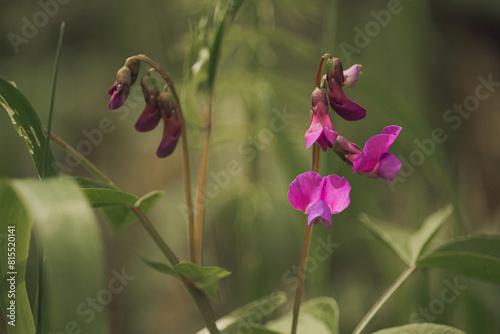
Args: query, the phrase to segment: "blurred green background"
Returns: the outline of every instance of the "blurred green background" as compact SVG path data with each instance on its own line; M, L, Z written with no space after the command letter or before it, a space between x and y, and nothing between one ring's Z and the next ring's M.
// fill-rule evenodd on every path
M482 80L500 82L500 2L492 0L378 1L353 1L245 0L225 37L215 91L213 132L207 189L210 193L206 211L204 264L222 266L233 273L220 284L221 302L213 305L217 316L280 288L293 300L294 286L292 276L299 261L305 216L291 207L287 199L288 185L297 175L310 169L311 151L306 151L303 136L309 125L310 98L320 57L327 52L342 59L345 68L360 62L363 73L355 89L345 89L347 95L367 109L366 119L352 123L331 115L337 132L362 146L367 139L392 123L404 128L391 150L404 163L399 181L371 180L354 174L331 150L322 156L321 174L343 174L352 185L350 207L335 217L331 228L315 227L312 250L329 240L335 244L332 255L310 267L304 298L326 295L336 299L340 308L341 332L351 332L365 313L404 268L400 260L364 231L357 218L361 212L414 230L427 215L450 203L456 205L455 214L437 238L441 242L459 234L499 234L500 213L500 136L500 86L493 84L479 90L489 97L474 100ZM75 147L106 118L112 121L114 130L102 135L87 157L123 189L139 196L159 188L168 193L149 215L163 236L181 258L187 259L187 226L185 218L180 149L164 160L154 154L161 138L161 129L142 134L132 129L144 106L137 83L124 107L115 111L108 110L108 91L125 59L141 52L156 60L171 76L181 92L184 64L190 24L196 24L205 11L212 11L214 1L70 1L51 8L46 22L41 19L42 5L34 1L2 1L0 13L0 75L15 83L47 122L52 72L60 22L66 20L66 32L59 71L53 131ZM136 277L121 293L114 295L109 310L112 333L194 333L203 326L193 302L178 282L151 270L137 256L163 260L141 227L136 224L114 239L104 220L100 218L106 254L106 272L110 277L113 268ZM451 325L470 333L500 333L500 287L459 276L459 282L468 287L442 309L431 311L427 320ZM376 318L370 330L399 325L424 317L411 315L436 303L448 281L453 282L456 276L437 270L420 271L393 297ZM6 112L0 112L0 177L37 177L24 141L17 135ZM193 179L196 178L202 138L199 126L193 120L188 130ZM53 146L55 154L70 176L89 175ZM433 132L440 127L447 138L440 143L431 141ZM242 170L234 175L228 174L228 163L235 160ZM13 46L11 32L20 36L27 32L30 37ZM35 18L39 20L35 32L22 27ZM465 103L471 111L459 113L448 110ZM76 289L86 281L83 276L79 282L67 282ZM290 301L275 314L291 309Z

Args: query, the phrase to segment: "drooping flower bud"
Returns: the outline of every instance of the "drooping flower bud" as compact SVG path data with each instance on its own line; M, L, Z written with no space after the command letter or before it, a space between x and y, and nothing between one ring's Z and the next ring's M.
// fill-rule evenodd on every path
M332 108L338 115L347 120L350 121L360 120L366 116L366 110L362 107L348 98L347 98L342 89L344 82L344 74L340 59L332 57L327 59L325 63L327 79L326 83L327 87L329 101Z
M361 148L344 137L339 135L336 139L333 149L342 160L352 167L353 166L353 162L361 153Z
M327 97L324 91L317 87L312 94L311 126L307 131L305 135L306 144L306 148L309 148L315 141L321 146L323 151L326 151L327 147L333 147L337 134L337 133L333 127L329 113Z
M161 118L160 111L157 104L157 98L159 94L159 91L156 84L156 81L149 73L141 79L141 85L143 94L146 102L146 106L144 110L135 125L136 130L142 132L149 131L155 128Z
M358 74L361 73L358 69L362 66L358 64L355 64L348 69L344 71L343 70L344 81L343 85L346 87L353 88L357 84L358 78Z
M128 96L130 91L130 87L135 81L137 77L139 68L139 62L135 60L127 62L123 67L118 70L116 80L112 87L107 93L112 96L108 105L110 109L116 109L122 106L126 100Z
M174 151L179 137L180 137L182 129L181 124L178 117L176 106L171 95L163 91L157 98L157 104L164 122L164 130L162 139L159 146L157 150L157 154L159 158L165 157L169 155Z

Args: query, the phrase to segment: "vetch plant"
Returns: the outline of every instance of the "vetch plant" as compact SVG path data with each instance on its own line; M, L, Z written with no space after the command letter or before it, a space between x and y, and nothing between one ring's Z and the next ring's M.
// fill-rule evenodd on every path
M341 314L336 301L330 296L320 296L302 302L306 278L324 274L325 282L336 282L318 268L340 262L327 262L341 252L333 251L341 244L333 242L340 225L351 233L352 224L344 217L359 206L358 193L367 191L372 199L370 183L394 180L399 174L402 164L395 154L402 146L393 145L404 127L397 125L386 125L380 133L367 138L363 148L347 139L353 133L344 133L345 121L364 121L367 114L374 118L378 112L364 102L362 106L349 98L344 89L356 89L363 84L359 63L345 70L341 60L329 54L321 56L311 97L310 121L300 125L306 150L311 149L311 168L287 175L288 193L285 185L280 184L277 193L287 195L290 206L303 213L300 228L304 230L300 260L280 274L266 273L266 278L275 277L284 284L295 285L291 311L273 320L272 312L286 303L287 295L276 287L268 296L254 296L255 300L217 319L217 303L227 303L226 294L219 295L219 281L232 279L229 271L217 266L204 266L203 248L205 211L209 201L228 188L232 177L243 174L244 166L237 160L230 160L220 172L208 171L213 127L218 64L225 35L241 5L242 0L219 0L213 14L212 26L205 15L192 31L182 87L158 63L144 54L130 56L117 71L116 80L109 91L108 109L103 102L103 112L123 108L133 87L142 90L143 105L133 127L140 132L156 131L161 121L163 131L147 150L161 159L154 160L171 164L182 163L185 202L188 239L185 252L171 248L147 214L165 192L154 190L140 197L122 190L81 152L78 143L76 149L54 134L51 129L58 64L63 40L63 24L57 52L49 116L46 128L25 96L9 81L0 77L0 104L7 112L14 127L25 141L40 180L0 178L0 246L9 250L8 260L0 259L0 285L0 305L6 320L7 334L32 334L79 330L83 333L111 333L107 305L141 274L125 271L111 271L112 277L105 287L104 250L100 241L100 233L93 209L100 210L114 236L137 222L166 260L158 261L142 258L146 265L186 289L198 310L205 327L198 333L223 334L261 333L266 334L340 334ZM500 236L463 236L441 242L436 236L455 208L447 206L428 216L411 231L360 212L358 219L365 230L387 246L404 267L401 273L366 313L353 330L354 334L367 333L372 320L384 310L384 306L406 281L422 268L438 268L500 285ZM469 286L445 281L446 288L437 299L427 304L433 313L409 314L410 321L439 321L436 317ZM378 330L378 334L406 333L463 334L461 330L448 326L429 323L415 323ZM49 143L55 144L84 167L94 178L63 176ZM266 145L287 131L295 115L273 111L267 128L257 130L272 135ZM334 154L349 166L346 175L337 175L321 166L321 154ZM185 113L187 100L196 98L196 93L200 93L199 123L191 127ZM187 143L200 138L197 185L193 186L190 159L196 156ZM256 140L251 138L236 149L246 154L249 162L256 160L257 152L245 145ZM176 223L170 215L157 218L168 229ZM334 232L323 238L312 238L313 229ZM96 146L103 140L102 133L88 132ZM34 275L35 293L26 287L27 275ZM175 148L182 151L182 162L175 161ZM325 294L331 294L350 286L335 286ZM239 243L238 234L227 228L226 232ZM290 239L273 237L280 247ZM249 256L249 263L236 263L243 268L258 260ZM255 216L251 223L271 218ZM292 208L286 207L285 216L294 214ZM231 223L236 229L241 223L235 218ZM178 86L187 97L182 99L177 90ZM202 134L198 138L192 135L192 129ZM198 85L190 86L190 79L196 79ZM187 260L177 256L186 252ZM174 193L175 188L168 186L167 191ZM227 252L226 257L233 259L234 254ZM348 272L347 278L359 274ZM8 239L2 236L8 230ZM345 268L335 268L335 273Z

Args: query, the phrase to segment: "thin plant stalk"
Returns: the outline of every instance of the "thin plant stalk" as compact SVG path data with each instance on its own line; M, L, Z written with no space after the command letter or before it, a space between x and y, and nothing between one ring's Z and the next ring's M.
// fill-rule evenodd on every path
M181 275L182 282L192 297L198 309L204 320L206 326L211 334L219 334L216 324L214 315L207 298L204 292L194 286L194 282L190 279ZM179 259L165 242L149 219L139 207L130 207L130 210L135 214L142 226L153 240L155 244L173 267L179 263ZM79 161L83 167L87 169L91 174L99 180L114 186L113 182L102 172L82 155L63 140L52 132L51 137L56 144L65 152Z
M52 89L50 102L48 123L47 128L47 137L45 145L43 165L42 172L42 178L45 178L48 160L48 156L50 148L50 137L52 125L53 107L54 107L55 95L57 79L57 75L59 66L61 52L65 26L64 20L61 24L57 48L54 68L53 72L52 83Z
M194 236L195 229L194 228L194 212L191 191L190 170L188 149L186 129L185 122L182 111L179 98L172 81L166 72L153 60L145 55L140 54L135 56L130 57L125 61L128 62L134 60L144 61L154 68L162 77L170 88L176 104L182 131L181 135L182 139L183 163L183 171L185 192L188 218L189 238L190 256L191 262L195 262L194 259L195 255Z
M396 280L384 293L379 299L372 307L364 317L358 325L353 332L353 334L360 334L370 323L374 317L385 304L394 293L411 275L417 267L416 265L412 265L405 270Z
M297 284L294 302L293 310L293 314L291 334L296 334L302 293L304 279L304 275L306 270L306 264L311 241L312 231L313 226L306 225L305 229L301 256L298 275ZM320 160L321 148L317 142L313 146L312 167L312 171L319 173Z
M212 121L213 89L209 96L209 108L205 120L205 135L199 167L198 178L196 213L195 232L194 238L195 242L195 255L194 259L196 264L201 265L202 261L202 249L203 227L204 217L205 195L206 178L208 166L209 149L209 145L211 134Z

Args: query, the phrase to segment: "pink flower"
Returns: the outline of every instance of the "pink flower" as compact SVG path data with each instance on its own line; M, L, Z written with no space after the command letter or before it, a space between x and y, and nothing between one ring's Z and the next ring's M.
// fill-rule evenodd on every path
M321 222L326 227L331 227L331 216L344 210L350 203L349 193L351 188L347 180L336 175L330 175L324 178L315 172L311 171L298 175L289 187L288 198L291 204L294 208L303 212L308 215L308 226Z
M326 59L326 72L327 78L326 83L330 105L333 110L340 116L346 120L351 121L360 120L366 116L366 110L356 103L347 98L343 91L342 87L344 84L344 74L341 61L337 58L333 58ZM349 87L353 87L356 82L353 78L353 81L349 80L348 83ZM348 77L355 70L349 69Z
M321 146L323 151L326 151L327 147L333 147L337 136L337 133L333 127L329 113L328 104L325 92L319 88L316 88L312 94L312 106L313 108L311 112L311 125L305 134L306 148L309 148L313 143L317 142Z
M388 152L390 147L400 132L402 128L398 126L392 125L384 128L382 134L375 135L368 140L362 150L355 144L343 137L338 136L333 150L348 164L352 167L355 173L359 173L370 178L381 178L385 180L392 180L398 173L401 167L401 163L393 154Z

